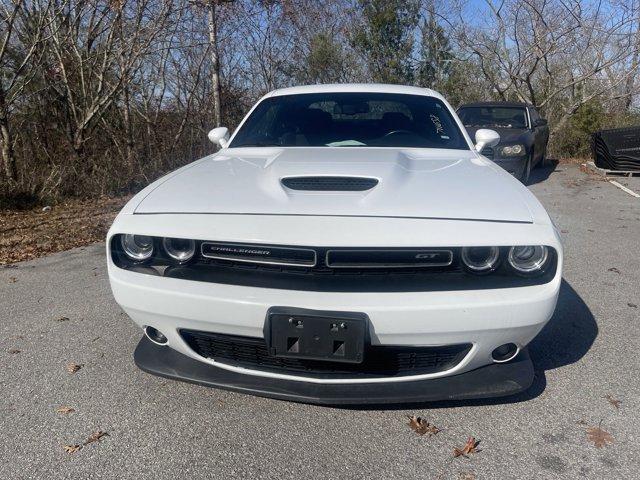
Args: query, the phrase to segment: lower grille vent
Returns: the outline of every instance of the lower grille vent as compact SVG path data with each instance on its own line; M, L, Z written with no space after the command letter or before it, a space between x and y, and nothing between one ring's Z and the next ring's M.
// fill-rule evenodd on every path
M449 370L462 361L471 348L470 344L453 345L430 347L369 346L365 348L364 362L360 364L353 364L317 361L275 357L269 353L264 339L259 338L225 335L193 330L180 330L181 336L193 351L203 357L235 366L243 367L255 370L319 378L369 378L403 376L435 373Z

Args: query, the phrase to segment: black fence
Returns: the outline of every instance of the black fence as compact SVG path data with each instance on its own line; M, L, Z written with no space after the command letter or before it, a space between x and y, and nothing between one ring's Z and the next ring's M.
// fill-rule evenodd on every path
M592 149L595 163L598 167L611 170L634 171L640 171L640 126L606 130L602 130L594 133L592 137Z

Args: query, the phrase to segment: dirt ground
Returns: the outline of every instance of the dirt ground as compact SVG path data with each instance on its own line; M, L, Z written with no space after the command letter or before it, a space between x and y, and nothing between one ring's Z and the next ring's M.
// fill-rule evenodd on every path
M0 265L13 263L31 259L57 252L102 241L115 216L131 196L122 197L103 197L87 200L68 200L50 207L38 207L27 210L0 210Z

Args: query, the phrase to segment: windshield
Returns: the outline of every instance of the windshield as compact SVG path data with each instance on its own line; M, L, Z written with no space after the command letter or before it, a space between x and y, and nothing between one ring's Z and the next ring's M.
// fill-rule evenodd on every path
M492 127L505 128L524 129L528 128L526 110L524 107L463 107L457 112L465 127Z
M448 108L439 100L430 96L377 93L313 93L270 97L260 102L234 137L230 147L269 146L297 147L302 146L355 147L364 146L470 149Z

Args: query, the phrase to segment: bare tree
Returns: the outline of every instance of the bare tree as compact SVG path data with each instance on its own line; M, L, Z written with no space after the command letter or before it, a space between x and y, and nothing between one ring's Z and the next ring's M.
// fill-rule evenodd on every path
M581 106L595 98L605 101L620 97L620 86L637 73L637 63L628 64L640 47L630 33L630 25L638 19L623 10L612 16L610 8L602 0L589 5L579 1L547 0L507 0L501 1L485 0L487 13L485 23L475 23L483 15L474 16L474 23L466 21L468 14L460 14L456 27L458 41L462 47L474 55L487 81L499 98L514 99L534 104L553 118L552 134L560 130L566 122ZM631 68L613 69L623 64Z
M10 124L11 111L15 103L19 100L30 83L36 75L36 69L42 57L41 44L46 39L45 32L48 22L47 18L42 10L35 8L29 9L26 3L20 0L3 3L0 12L0 24L2 33L0 37L0 137L4 174L9 182L14 183L18 180L14 147L14 141ZM50 0L45 6L45 11L53 7Z
M157 3L150 0L141 0L134 2L123 1L119 2L73 2L60 15L49 9L51 40L48 45L49 61L55 68L51 86L67 117L67 137L76 155L80 157L88 136L98 123L100 118L117 100L121 91L130 80L141 59L154 46L154 41L162 31L172 12L172 1Z
M235 11L238 18L238 26L241 34L238 38L238 47L242 49L244 58L241 69L241 74L247 83L247 87L253 96L258 96L276 88L286 86L291 79L286 75L286 64L296 40L290 33L286 12L282 3L274 1L242 2Z
M291 51L283 66L286 75L290 77L292 82L308 84L313 83L337 83L363 79L364 64L354 61L356 56L349 41L348 31L356 21L355 9L351 2L346 0L335 0L331 2L320 2L313 0L283 0L281 3L283 24L281 28L290 37L296 39L291 45Z
M197 7L206 11L208 39L209 45L208 49L210 58L210 73L213 102L214 123L216 127L220 126L222 121L221 106L221 78L219 37L218 33L219 15L220 5L233 3L234 0L192 0L191 3Z
M629 33L632 38L631 42L632 48L631 58L628 67L631 72L638 72L640 64L640 2L637 0L621 0L619 5L620 11L625 12L625 15L631 18ZM633 103L634 96L638 87L636 80L636 75L635 73L628 76L624 86L623 97L623 106L626 112L631 110Z
M211 67L211 80L213 97L214 113L214 123L217 128L221 125L220 85L220 68L218 42L217 31L217 16L216 11L218 0L208 0L207 10L208 12L208 27L210 47Z
M169 170L202 156L213 149L205 134L213 125L235 126L257 98L272 89L297 84L373 80L434 85L456 103L490 98L529 101L544 110L554 134L571 130L576 113L582 116L603 112L620 122L630 121L637 112L640 83L635 79L640 67L640 0L484 0L484 4L459 0L460 5L439 5L430 0L395 1L335 0L0 0L0 195L25 195L43 198L133 190Z

